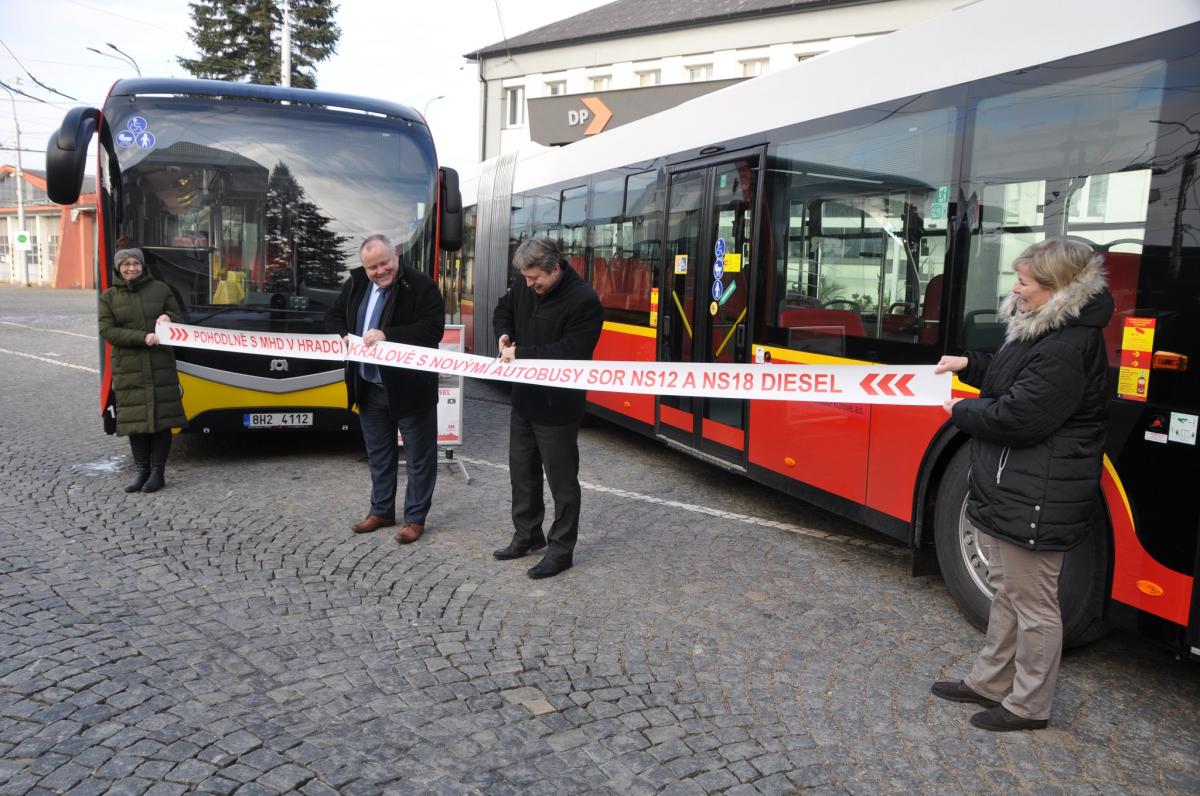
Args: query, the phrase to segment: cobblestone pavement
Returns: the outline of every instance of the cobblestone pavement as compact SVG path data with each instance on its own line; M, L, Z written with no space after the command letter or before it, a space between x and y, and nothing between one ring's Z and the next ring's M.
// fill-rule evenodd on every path
M1200 791L1200 670L1135 637L1118 634L1066 657L1050 730L997 736L969 728L970 707L938 702L927 693L932 679L963 674L982 637L958 616L939 579L909 577L908 554L864 530L605 424L589 424L582 432L583 528L574 570L546 582L523 575L531 560L497 563L489 552L507 541L506 401L494 386L470 384L465 412L470 485L453 469L442 469L427 537L403 548L384 533L354 537L348 526L364 512L369 483L365 462L354 440L300 435L177 438L164 492L125 495L129 464L125 440L104 436L97 419L94 295L0 286L0 710L0 794L63 793L668 793L1195 793Z

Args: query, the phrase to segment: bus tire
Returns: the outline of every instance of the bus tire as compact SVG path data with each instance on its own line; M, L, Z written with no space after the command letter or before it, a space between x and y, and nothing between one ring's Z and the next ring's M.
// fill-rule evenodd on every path
M992 593L987 584L987 560L974 531L963 521L967 494L970 444L963 446L953 455L938 485L934 510L934 539L939 566L950 593L964 617L981 631L986 629ZM1103 637L1109 629L1103 618L1108 572L1110 537L1102 504L1097 500L1092 532L1085 541L1067 553L1060 576L1059 595L1063 619L1064 647L1078 647Z

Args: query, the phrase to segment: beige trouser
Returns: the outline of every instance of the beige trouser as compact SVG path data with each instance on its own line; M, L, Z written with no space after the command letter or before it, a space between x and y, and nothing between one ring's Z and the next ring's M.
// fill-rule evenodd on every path
M987 698L999 701L1011 712L1023 718L1041 720L1049 718L1062 651L1062 622L1058 594L1058 582L1065 553L1058 551L1031 551L984 533L979 533L989 558L988 582L995 592L990 609L986 640L965 683L968 687Z

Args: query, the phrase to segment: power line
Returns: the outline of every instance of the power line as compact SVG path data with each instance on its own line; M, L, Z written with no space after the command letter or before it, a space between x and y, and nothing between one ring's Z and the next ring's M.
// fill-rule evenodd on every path
M26 93L0 80L0 86L1 86L13 92L29 98L38 102L49 105L53 104L45 100Z
M507 54L508 60L512 60L511 52L508 46L508 38L505 31L499 0L494 0L497 16L501 31L502 37Z
M173 34L178 34L177 30L157 25L142 19L121 14L116 12L90 5L79 0L67 0L65 1L90 10L111 15L123 19L138 23Z
M58 95L76 102L80 101L76 98L72 97L44 84L35 77L28 70L15 55L3 40L0 40L0 44L33 82L44 89Z

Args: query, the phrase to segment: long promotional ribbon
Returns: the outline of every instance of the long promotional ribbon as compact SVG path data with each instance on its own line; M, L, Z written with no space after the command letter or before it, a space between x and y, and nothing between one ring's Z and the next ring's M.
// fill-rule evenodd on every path
M257 332L208 328L167 322L156 325L157 336L166 345L272 356L339 361L346 360L517 383L612 392L716 398L755 399L901 405L940 405L950 398L952 378L950 373L934 374L932 366L910 366L682 363L585 360L518 360L506 363L494 358L384 341L368 346L358 336L349 336L346 342L336 335Z

